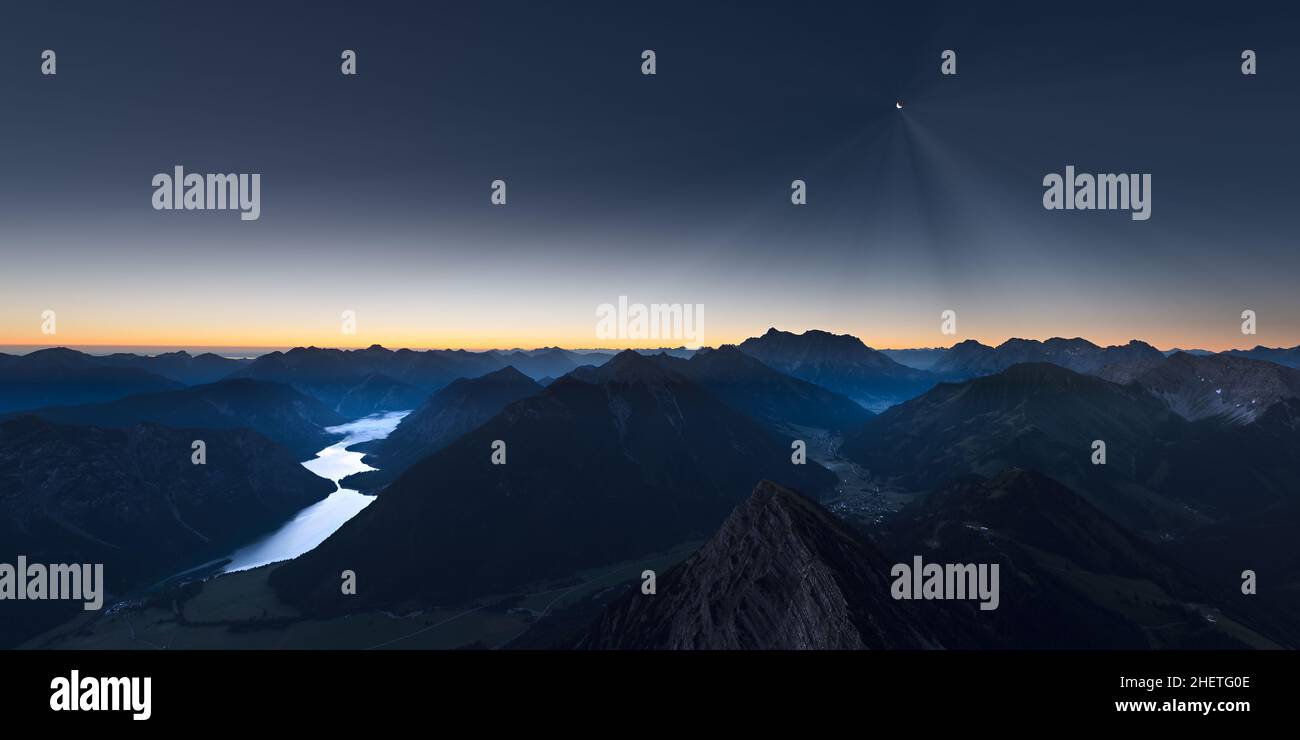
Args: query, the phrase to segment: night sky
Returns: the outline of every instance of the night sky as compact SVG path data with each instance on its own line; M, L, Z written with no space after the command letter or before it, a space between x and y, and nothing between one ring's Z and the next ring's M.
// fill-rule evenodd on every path
M632 302L704 304L706 344L736 341L774 327L852 332L874 347L944 346L965 338L1081 336L1105 345L1140 338L1161 346L1224 348L1300 344L1300 144L1300 10L1278 2L1158 12L1117 4L924 3L922 9L864 3L568 2L558 3L70 3L14 5L0 22L0 344L494 347L659 345L665 342L599 342L594 335L596 307L626 294ZM179 164L192 172L261 173L261 219L245 222L234 212L154 211L150 178ZM1152 173L1152 216L1141 222L1119 211L1055 212L1042 208L1043 176L1072 164L1081 172ZM790 205L790 181L808 181L808 206ZM357 50L359 75L340 75L341 50ZM40 313L58 311L58 339L41 335ZM938 333L943 309L958 311L958 336ZM507 181L509 205L490 205L490 182ZM958 75L940 76L942 50L956 50ZM1241 50L1257 51L1259 74L1241 75ZM1257 311L1259 335L1240 334L1242 310ZM40 75L40 53L57 51L58 75ZM338 332L343 310L357 311L357 335ZM640 74L643 49L657 52L657 75Z

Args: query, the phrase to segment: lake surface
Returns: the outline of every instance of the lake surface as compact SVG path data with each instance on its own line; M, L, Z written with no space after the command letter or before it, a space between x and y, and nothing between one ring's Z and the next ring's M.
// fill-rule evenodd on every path
M250 569L271 563L294 558L313 549L345 523L372 502L375 497L362 494L355 490L338 487L338 482L347 475L376 469L362 462L363 453L348 451L347 447L367 441L386 438L410 411L399 411L372 415L346 424L327 428L328 432L345 434L342 439L317 453L317 457L302 464L308 471L335 482L337 490L325 499L302 510L278 530L234 552L222 572L227 573Z

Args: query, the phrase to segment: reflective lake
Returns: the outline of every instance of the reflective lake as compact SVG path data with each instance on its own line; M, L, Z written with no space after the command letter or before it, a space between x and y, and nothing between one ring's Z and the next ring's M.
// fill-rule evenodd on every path
M279 529L254 542L239 549L230 555L231 562L224 567L223 573L239 571L293 558L311 550L373 501L375 497L337 486L341 479L352 474L376 469L362 462L363 453L348 451L347 447L367 441L386 438L410 411L398 411L372 415L346 424L327 428L328 432L345 434L342 439L320 451L314 459L304 462L303 466L315 474L334 482L338 489L325 499L303 509Z

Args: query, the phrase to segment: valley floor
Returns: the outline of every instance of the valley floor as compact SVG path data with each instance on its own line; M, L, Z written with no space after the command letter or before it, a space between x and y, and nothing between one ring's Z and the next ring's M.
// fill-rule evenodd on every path
M696 551L700 543L694 541L660 554L578 573L565 581L538 584L519 593L483 598L471 603L413 613L367 612L321 620L305 618L296 610L280 602L267 583L278 564L228 574L206 581L194 582L148 597L114 604L100 613L88 613L24 644L22 649L110 650L263 649L458 649L537 648L557 646L595 619L603 605L638 585L641 572L650 568L661 574Z
M873 476L870 471L844 457L840 451L842 436L825 430L808 427L796 427L793 432L807 442L808 458L833 472L839 479L833 493L821 499L820 503L839 517L856 525L866 527L877 525L915 498L917 494L900 490Z

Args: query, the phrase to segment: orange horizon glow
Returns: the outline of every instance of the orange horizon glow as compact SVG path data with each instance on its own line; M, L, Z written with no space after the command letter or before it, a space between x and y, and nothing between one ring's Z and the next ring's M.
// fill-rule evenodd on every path
M364 349L377 344L389 349L482 351L523 349L528 350L556 347L572 350L670 349L686 346L683 341L668 339L625 340L595 340L590 333L551 336L544 338L528 335L466 331L440 333L436 338L406 333L360 338L339 342L337 334L293 337L280 333L250 341L239 341L222 337L204 336L197 341L186 341L164 334L148 340L136 334L123 338L95 336L61 332L46 342L33 342L31 337L0 337L0 347L34 351L45 348L60 347L87 349L103 348L121 351L134 348L154 350L193 350L234 349L270 352L300 347L311 347L346 350ZM943 343L900 337L891 337L841 330L824 329L833 334L852 334L871 348L897 350L948 348L960 342L974 339L982 344L995 347L1012 338L1044 341L1055 337L1076 338L1057 334L958 335ZM1266 342L1250 335L1234 345L1220 339L1155 341L1140 336L1120 338L1080 336L1098 346L1123 345L1136 338L1162 350L1178 348L1218 352L1236 349L1250 349L1260 345L1268 347L1293 347L1300 342ZM749 338L760 336L768 329L722 337L706 336L703 346L711 347L740 343ZM799 335L809 329L777 328Z

